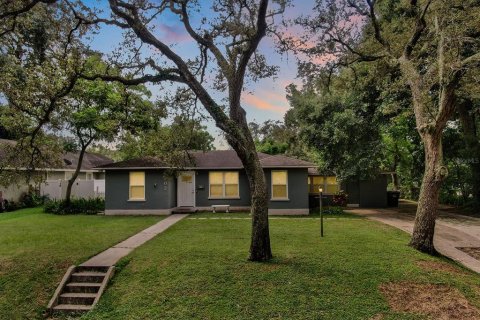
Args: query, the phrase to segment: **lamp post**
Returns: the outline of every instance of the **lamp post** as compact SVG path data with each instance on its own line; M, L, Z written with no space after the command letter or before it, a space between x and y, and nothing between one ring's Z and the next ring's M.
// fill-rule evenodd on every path
M319 189L319 198L320 221L320 229L321 237L323 237L323 220L322 203L322 196L323 190L320 186Z

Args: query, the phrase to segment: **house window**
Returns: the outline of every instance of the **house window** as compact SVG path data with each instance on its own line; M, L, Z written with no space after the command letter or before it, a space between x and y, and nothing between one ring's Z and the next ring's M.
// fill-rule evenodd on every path
M86 180L93 180L93 173L86 173Z
M324 177L322 176L313 176L312 179L312 183L310 188L310 192L313 193L317 193L319 192L319 188L325 189L324 186Z
M335 176L313 176L309 177L309 192L317 194L319 192L319 188L322 188L324 194L336 194L339 192L340 188L339 189L339 184Z
M210 192L209 197L212 198L239 198L239 176L238 172L230 172L210 171L209 174L209 188Z
M272 199L288 199L288 189L287 182L288 178L287 175L287 171L272 171L271 173L272 189Z
M338 182L335 176L330 176L326 177L326 181L325 193L330 194L337 194L339 191L339 187Z
M129 186L129 199L132 200L145 200L145 172L130 172L130 176L129 178L130 182Z

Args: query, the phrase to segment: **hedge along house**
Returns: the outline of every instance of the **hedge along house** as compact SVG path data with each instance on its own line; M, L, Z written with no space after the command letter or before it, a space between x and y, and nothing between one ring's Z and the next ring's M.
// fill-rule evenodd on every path
M149 157L123 161L99 167L106 171L106 179L105 214L110 215L118 215L167 214L184 209L190 209L194 211L212 210L212 205L229 205L231 210L240 210L245 211L250 209L250 193L248 180L242 164L234 150L226 150L225 151L189 152L190 162L182 168L172 168L160 159ZM305 215L309 213L309 200L308 169L314 167L315 164L286 156L257 153L263 166L268 187L269 199L269 214L286 214Z

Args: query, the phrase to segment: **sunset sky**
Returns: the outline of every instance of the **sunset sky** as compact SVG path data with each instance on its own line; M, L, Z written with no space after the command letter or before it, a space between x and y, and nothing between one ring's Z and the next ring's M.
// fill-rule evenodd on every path
M255 83L250 83L246 85L242 100L243 106L247 112L247 117L249 121L263 122L270 119L277 120L282 120L285 113L289 107L286 97L285 87L291 83L301 83L297 77L297 61L292 54L280 54L275 51L273 39L265 37L259 46L259 50L266 55L268 63L279 66L280 70L276 77L262 80ZM171 14L166 14L155 24L156 30L154 35L169 44L174 44L175 51L182 56L188 56L192 53L197 55L198 49L196 45L184 30L183 26L177 17ZM116 27L103 25L90 44L93 49L103 52L108 55L112 50L120 45L123 39L121 30ZM294 1L295 7L288 7L284 15L288 18L293 18L303 14L307 14L311 12L313 5L313 1ZM96 7L104 10L105 14L109 14L108 1L93 1L90 3ZM219 133L212 122L205 122L214 137L218 137ZM148 86L155 96L162 96L159 87L152 85ZM226 144L221 138L217 138L215 144L217 148L227 148ZM148 55L150 49L146 48L144 54ZM196 19L192 18L193 25ZM200 15L206 15L202 11ZM213 94L214 97L221 98Z

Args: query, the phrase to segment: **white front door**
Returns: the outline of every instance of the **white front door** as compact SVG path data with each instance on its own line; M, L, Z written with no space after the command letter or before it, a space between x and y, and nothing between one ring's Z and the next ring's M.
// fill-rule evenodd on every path
M182 207L195 207L195 172L191 171L184 171L179 173L177 180L177 206Z

